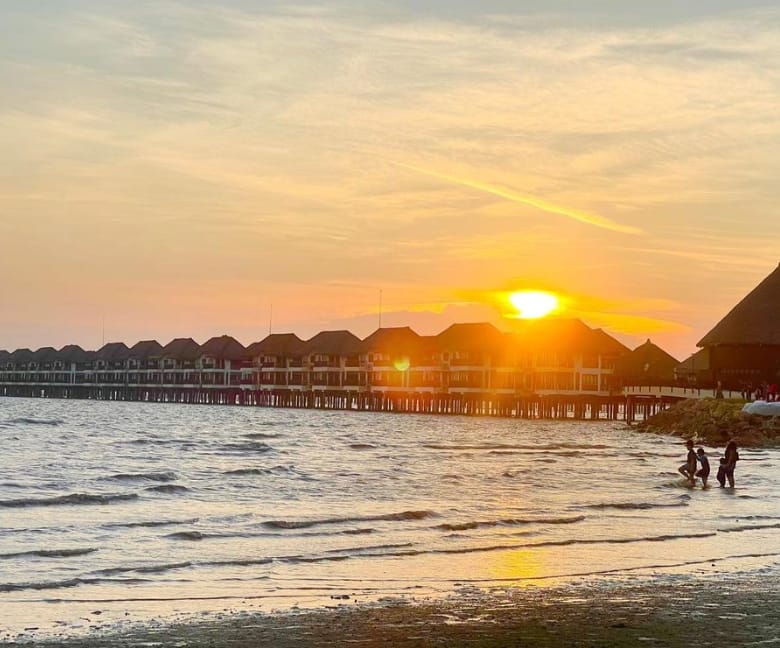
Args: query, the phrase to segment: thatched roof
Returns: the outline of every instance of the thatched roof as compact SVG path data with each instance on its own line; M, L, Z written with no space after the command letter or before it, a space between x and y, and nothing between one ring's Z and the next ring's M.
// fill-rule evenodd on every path
M592 329L591 337L592 349L596 350L599 354L606 356L615 356L619 357L630 353L630 349L625 345L607 333L602 328Z
M319 333L305 343L305 348L304 353L308 355L318 353L328 355L340 355L345 356L358 354L360 350L361 340L351 332L344 330L337 331L324 331Z
M129 349L123 342L115 342L113 343L107 343L96 352L96 359L111 362L122 361L128 359Z
M33 356L33 352L27 348L21 348L11 352L8 359L14 363L25 363L31 361Z
M160 357L162 352L163 347L155 340L148 340L144 341L140 341L131 347L128 354L128 357L135 360L144 360L149 358Z
M490 323L461 323L452 325L436 336L436 343L441 350L456 351L468 351L497 352L502 351L506 343L505 335Z
M172 358L180 360L195 360L201 356L200 345L191 338L176 338L163 347L160 353L160 357L168 358Z
M49 346L50 347L42 347L33 352L32 356L31 361L39 364L54 361L57 357L57 352L54 348Z
M83 348L74 344L63 346L58 352L57 359L65 363L80 362L86 361L88 359L88 355Z
M746 345L753 346L780 345L780 265L760 283L729 312L716 326L699 341L697 346L704 347L726 345Z
M221 336L213 337L201 346L200 351L200 356L206 356L217 359L240 360L246 357L246 348L234 338L225 334Z
M361 353L376 352L408 353L415 353L420 350L423 340L417 333L408 327L396 327L380 328L363 340L361 344Z
M677 376L694 375L701 372L705 372L710 370L710 356L709 349L703 348L693 354L685 360L677 365L675 372Z
M603 332L595 331L578 319L538 318L540 319L521 320L515 323L518 342L521 348L533 350L541 350L568 353L577 352L597 354L602 353L607 349L614 352L620 349L614 345L624 346ZM622 347L626 353L628 348Z
M303 355L306 343L293 333L285 333L283 334L270 334L262 340L251 344L247 347L246 351L247 357L254 358L265 355L270 356L283 356L294 357Z
M674 378L675 368L680 364L678 360L656 345L649 340L624 356L617 363L615 374L619 376L637 378L648 378L670 380Z

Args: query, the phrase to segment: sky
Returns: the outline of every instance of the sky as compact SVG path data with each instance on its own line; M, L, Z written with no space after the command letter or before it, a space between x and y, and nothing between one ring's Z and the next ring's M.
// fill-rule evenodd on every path
M250 1L2 0L0 21L0 349L78 344L92 350L105 342L192 337L199 342L227 332L246 345L274 332L293 332L305 339L322 330L349 329L363 338L379 326L410 326L420 334L436 334L453 322L486 321L511 329L496 295L523 288L555 291L562 296L561 317L579 317L592 327L602 327L632 348L650 338L680 360L696 350L696 343L780 262L780 9L775 2L717 0L692 3L558 0L463 0L301 3Z

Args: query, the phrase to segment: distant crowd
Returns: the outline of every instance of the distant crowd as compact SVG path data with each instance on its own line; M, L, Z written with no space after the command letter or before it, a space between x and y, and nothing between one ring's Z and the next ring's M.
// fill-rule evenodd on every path
M751 383L743 383L742 388L742 396L747 401L755 401L764 400L768 402L780 401L780 396L778 393L778 385L775 383L769 383L765 381L756 386Z

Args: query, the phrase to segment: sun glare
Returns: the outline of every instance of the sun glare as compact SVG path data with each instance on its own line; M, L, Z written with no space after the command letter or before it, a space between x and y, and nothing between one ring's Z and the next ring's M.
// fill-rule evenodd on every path
M517 317L523 319L531 319L544 317L554 311L559 306L559 300L554 294L541 291L518 291L509 294L509 300L512 305L517 311Z

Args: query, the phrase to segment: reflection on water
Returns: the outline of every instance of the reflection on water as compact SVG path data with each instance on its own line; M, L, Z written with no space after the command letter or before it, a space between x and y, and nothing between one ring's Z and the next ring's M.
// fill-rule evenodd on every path
M537 585L608 574L662 574L742 567L773 568L780 548L779 452L743 449L737 471L737 489L687 489L675 471L686 452L677 439L638 434L619 423L562 422L108 402L1 399L0 404L0 451L3 457L0 498L0 624L42 624L99 601L104 613L138 615L227 604L273 607L330 603L333 595L348 593L350 600L449 592L460 584ZM708 447L712 464L720 451Z

